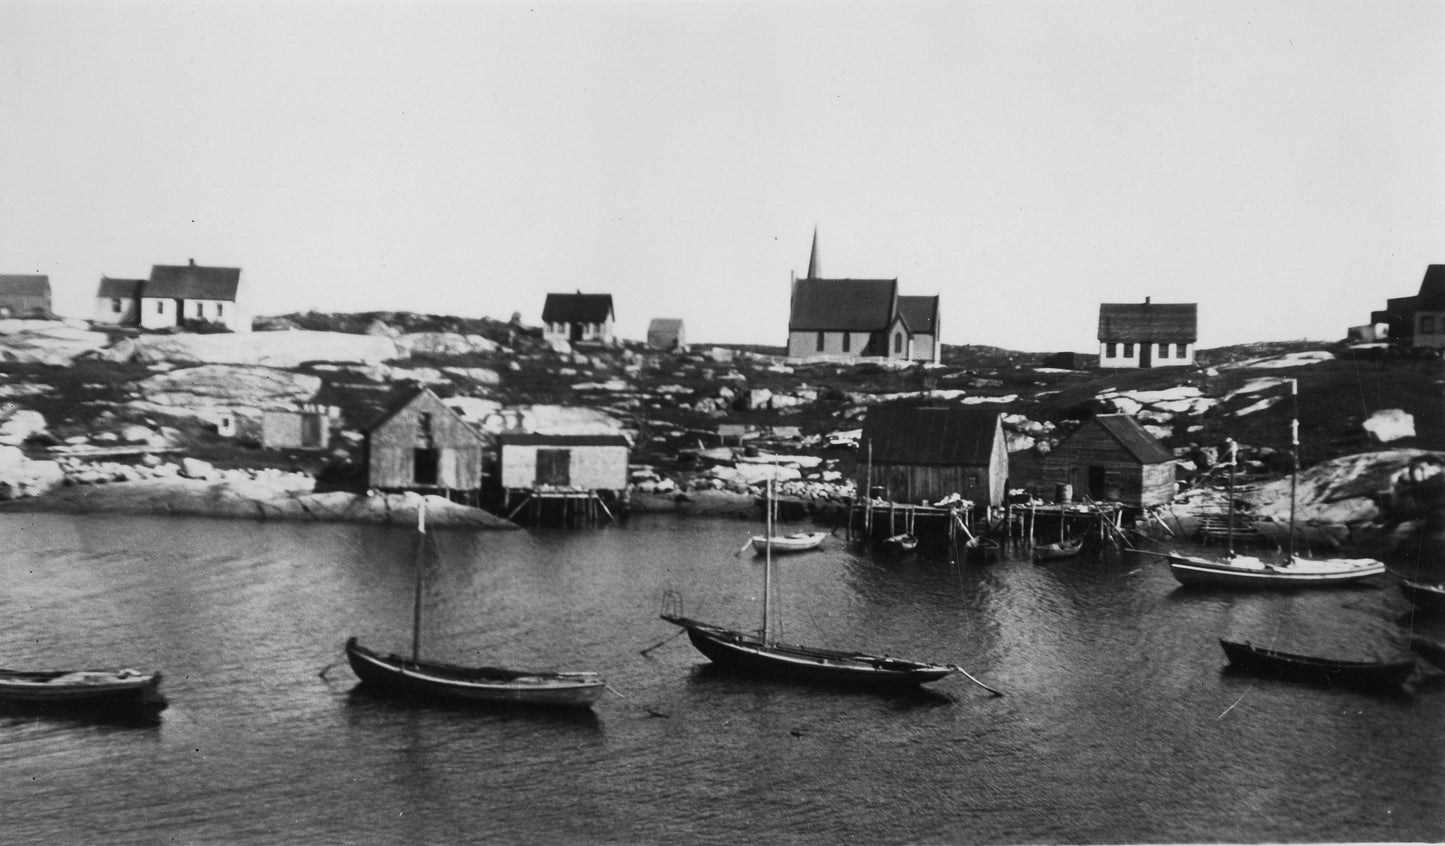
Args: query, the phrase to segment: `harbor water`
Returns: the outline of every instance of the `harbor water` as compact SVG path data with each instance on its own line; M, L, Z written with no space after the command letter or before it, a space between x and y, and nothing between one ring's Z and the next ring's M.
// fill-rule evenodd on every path
M149 725L0 711L0 841L38 843L1013 843L1445 841L1445 687L1429 679L1399 696L1317 688L1228 672L1219 637L1358 658L1397 656L1411 630L1445 639L1441 623L1416 619L1393 584L1294 594L1219 594L1179 589L1160 557L1130 553L1033 565L1022 553L985 566L869 556L830 536L821 550L778 558L774 578L785 640L959 664L1004 696L998 698L957 674L914 695L879 695L740 680L712 670L683 636L640 654L678 631L657 618L666 591L680 592L689 617L750 629L761 621L762 560L739 549L755 527L746 522L647 515L601 531L438 532L443 561L428 573L421 652L460 663L602 671L613 688L590 713L544 713L414 705L359 690L340 650L349 635L386 652L410 647L414 534L402 528L147 517L0 514L0 667L23 668L122 666L161 670L170 707Z

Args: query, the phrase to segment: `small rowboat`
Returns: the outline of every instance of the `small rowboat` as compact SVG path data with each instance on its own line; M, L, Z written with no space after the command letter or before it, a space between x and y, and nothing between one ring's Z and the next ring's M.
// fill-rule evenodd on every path
M1255 646L1247 642L1243 643L1221 640L1221 644L1231 665L1243 671L1309 683L1371 689L1398 689L1415 669L1415 661L1411 658L1388 661L1362 661L1342 660L1283 652Z
M967 541L964 545L965 552L971 560L985 562L997 560L1001 553L1001 547L998 541L984 536L977 536Z
M783 536L776 536L756 535L751 538L751 544L755 551L760 553L765 552L771 547L772 551L781 553L786 552L797 552L811 550L819 547L827 536L826 532L799 532Z
M168 704L158 690L163 675L125 668L63 671L36 671L0 670L0 701L46 707L160 711Z
M1037 546L1034 550L1034 558L1037 562L1070 558L1079 555L1082 551L1084 542L1082 538L1078 538Z
M900 555L915 551L918 545L918 538L914 535L910 533L903 533L886 538L881 542L884 548Z
M1445 612L1445 583L1431 583L1401 578L1400 587L1406 598L1422 611L1435 612Z

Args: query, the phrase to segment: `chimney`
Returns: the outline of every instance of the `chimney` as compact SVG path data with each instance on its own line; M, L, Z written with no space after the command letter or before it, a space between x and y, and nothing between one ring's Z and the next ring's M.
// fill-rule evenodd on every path
M1146 297L1144 303L1145 305L1149 305L1151 302L1151 297L1147 296Z
M193 267L197 266L196 265L194 258L190 258L189 261L189 266Z

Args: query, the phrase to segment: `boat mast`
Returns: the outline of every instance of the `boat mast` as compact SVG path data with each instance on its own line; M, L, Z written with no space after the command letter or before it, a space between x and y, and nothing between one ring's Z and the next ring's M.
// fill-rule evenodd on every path
M765 547L765 577L763 597L763 615L762 636L764 645L770 645L771 641L770 610L772 545L773 535L773 516L774 486L776 465L773 465L773 471L769 477L766 489L767 499L765 505L765 536L767 540Z
M1295 538L1296 508L1299 466L1299 432L1298 409L1298 386L1297 379L1290 379L1290 386L1292 409L1291 432L1292 464L1290 504L1290 519L1288 541L1288 556L1287 561L1292 562L1295 556Z
M413 630L411 660L414 665L419 662L419 654L421 623L424 554L426 543L426 534L425 523L426 503L423 497L418 508L418 537L414 564L415 568L413 613Z
M1229 453L1228 501L1227 555L1230 559L1236 555L1233 545L1235 516L1235 488L1238 444L1230 437L1227 441Z

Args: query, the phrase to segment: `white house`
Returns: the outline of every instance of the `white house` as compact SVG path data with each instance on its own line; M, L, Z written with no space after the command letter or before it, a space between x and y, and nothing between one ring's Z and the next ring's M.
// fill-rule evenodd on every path
M542 315L544 336L547 340L612 342L615 317L611 294L585 294L578 292L574 294L549 293L546 298Z
M1137 369L1194 365L1198 330L1197 303L1154 304L1147 297L1143 303L1103 303L1100 307L1097 337L1100 343L1100 368Z

